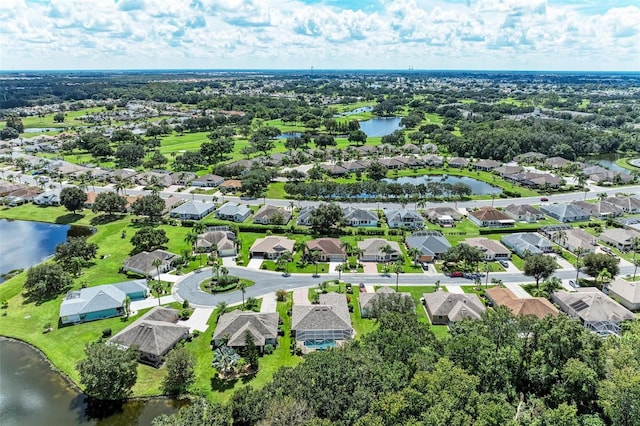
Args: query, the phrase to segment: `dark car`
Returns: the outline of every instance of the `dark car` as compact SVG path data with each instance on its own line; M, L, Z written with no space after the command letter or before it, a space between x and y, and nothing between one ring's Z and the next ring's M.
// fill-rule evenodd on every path
M547 202L550 200L546 197L541 197L540 200L542 202Z
M423 270L427 271L429 270L429 266L428 263L424 262L423 261L421 265Z
M454 271L449 274L450 277L464 277L464 276L463 272L459 271Z

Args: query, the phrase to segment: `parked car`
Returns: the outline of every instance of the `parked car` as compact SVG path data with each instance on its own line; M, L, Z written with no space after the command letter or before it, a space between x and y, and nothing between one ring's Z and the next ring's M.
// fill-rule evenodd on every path
M546 197L541 197L540 200L542 202L547 202L550 200Z
M454 271L449 274L450 277L464 277L464 273L460 271Z
M359 283L359 292L362 293L366 293L366 288L364 284L365 283Z
M421 265L423 270L427 271L429 270L429 266L428 263L424 262L423 261Z
M504 260L500 260L499 262L501 266L505 267L503 268L508 268L509 266L508 262Z

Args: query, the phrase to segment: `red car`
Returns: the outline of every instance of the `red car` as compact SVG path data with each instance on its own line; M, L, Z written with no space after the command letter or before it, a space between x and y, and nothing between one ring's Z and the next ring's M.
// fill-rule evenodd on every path
M463 272L459 271L454 271L449 274L450 277L462 277L464 276Z

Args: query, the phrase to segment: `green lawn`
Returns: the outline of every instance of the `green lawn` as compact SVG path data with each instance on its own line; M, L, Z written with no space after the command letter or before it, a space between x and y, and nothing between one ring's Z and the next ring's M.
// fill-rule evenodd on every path
M426 314L424 306L420 300L425 293L432 293L436 291L436 286L399 286L397 291L402 292L410 293L415 302L417 307L416 311L419 321L429 324L430 328L434 333L438 339L442 339L448 337L448 327L445 325L431 325ZM446 287L441 286L442 291L447 291Z

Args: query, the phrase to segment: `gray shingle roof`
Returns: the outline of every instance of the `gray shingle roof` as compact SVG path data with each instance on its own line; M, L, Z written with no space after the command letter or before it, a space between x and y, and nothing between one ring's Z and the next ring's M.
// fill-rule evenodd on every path
M411 234L413 235L406 238L406 242L409 247L419 249L423 255L428 255L435 256L446 252L451 246L447 239L440 233L432 231L422 231Z
M482 314L486 309L476 294L462 294L450 293L442 291L435 291L437 292L423 294L423 298L427 307L432 316L447 316L450 321L456 321L467 318L476 319L480 319Z
M552 293L552 298L560 305L562 310L571 316L578 316L584 321L611 321L617 323L626 319L635 319L635 315L596 288L592 287L577 288L575 293L569 293L562 291L557 291Z
M136 346L140 352L148 353L157 356L161 356L167 353L176 343L189 334L189 328L182 325L174 324L178 317L178 312L171 309L159 307L155 308L118 333L109 340L109 343L127 347Z
M173 215L201 215L210 212L214 210L216 206L214 203L205 202L197 201L199 202L190 201L173 209L170 213Z
M319 304L313 305L294 305L292 311L292 324L291 328L297 332L303 330L344 330L352 328L346 299L344 295L335 293L320 294Z
M229 336L228 345L233 347L244 346L246 332L250 333L256 346L264 346L266 339L274 339L277 337L279 316L277 312L262 313L250 312L244 312L239 310L235 310L220 316L213 336L214 339L220 339Z

